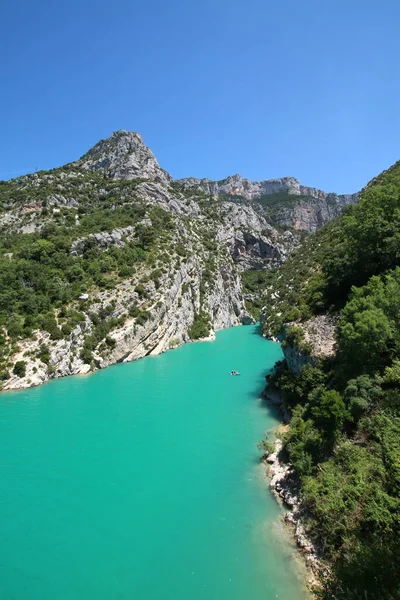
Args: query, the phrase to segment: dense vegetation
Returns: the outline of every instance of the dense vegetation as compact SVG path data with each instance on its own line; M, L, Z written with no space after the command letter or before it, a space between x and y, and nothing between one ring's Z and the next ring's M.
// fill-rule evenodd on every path
M260 292L262 290L272 281L274 272L271 270L249 269L241 273L241 279L245 297L246 308L251 315L258 321L260 317L260 311L263 305L263 301Z
M307 511L307 528L333 565L332 574L327 581L322 595L325 599L348 600L393 600L400 595L400 238L400 162L366 186L358 205L350 207L344 215L311 237L274 276L269 293L272 309L264 329L269 333L278 331L285 321L303 321L325 311L338 315L336 334L337 350L334 357L305 365L297 378L282 362L270 379L270 385L281 391L293 414L289 431L284 438L284 449L295 468L301 483L303 504ZM296 342L296 327L291 328L291 343Z
M209 336L211 326L209 317L205 312L201 312L195 314L193 322L188 331L190 338L194 340L202 338Z

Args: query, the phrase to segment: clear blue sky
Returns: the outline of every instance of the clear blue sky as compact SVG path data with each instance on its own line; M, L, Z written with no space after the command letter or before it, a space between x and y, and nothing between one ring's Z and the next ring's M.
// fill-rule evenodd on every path
M237 172L254 180L293 175L305 184L340 193L356 191L374 176L400 158L400 2L396 0L203 0L117 0L111 1L97 0L15 0L1 3L0 18L1 91L0 96L0 178L6 179L34 170L51 168L78 158L93 144L120 128L140 132L163 166L175 177L194 176L218 179Z

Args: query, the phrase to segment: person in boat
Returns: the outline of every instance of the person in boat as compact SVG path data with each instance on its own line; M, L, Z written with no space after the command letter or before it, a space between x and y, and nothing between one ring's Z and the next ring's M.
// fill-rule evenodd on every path
M232 371L231 370L230 375L238 375L240 374L236 371Z

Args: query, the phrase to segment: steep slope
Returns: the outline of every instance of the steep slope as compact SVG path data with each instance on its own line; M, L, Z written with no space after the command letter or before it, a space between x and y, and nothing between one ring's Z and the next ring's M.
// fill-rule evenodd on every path
M277 335L281 339L286 359L269 379L268 394L280 394L292 415L289 431L284 437L281 456L292 464L286 482L280 482L281 490L300 484L300 504L296 505L291 518L296 525L300 521L322 555L330 561L331 569L325 575L323 598L341 600L364 598L368 599L393 600L400 595L400 443L400 162L376 178L361 192L359 204L309 238L269 280L264 293L263 324L266 335Z
M201 186L173 180L158 164L138 133L119 131L98 143L77 161L50 171L43 171L0 184L0 374L3 390L34 385L53 377L85 372L117 362L157 353L184 342L212 335L214 330L251 320L246 310L240 273L249 269L274 268L282 264L300 241L301 235L295 231L274 226L262 202L229 196L224 188L217 194Z

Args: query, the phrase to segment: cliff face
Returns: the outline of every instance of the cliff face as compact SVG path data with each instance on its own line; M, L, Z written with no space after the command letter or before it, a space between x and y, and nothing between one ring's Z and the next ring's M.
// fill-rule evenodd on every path
M178 181L187 189L199 188L214 196L222 195L233 196L239 196L247 200L255 200L266 195L271 195L279 193L285 193L291 196L296 196L309 197L318 200L326 200L332 203L337 202L341 202L344 204L357 202L358 194L353 194L339 195L332 193L327 193L321 190L303 185L294 177L289 177L277 178L254 182L238 174L219 181L214 181L207 179L185 178Z
M279 341L283 342L282 347L285 358L290 371L296 376L300 375L302 368L305 364L313 364L319 359L324 359L333 356L336 348L335 331L337 321L337 317L325 314L316 316L304 322L299 322L289 323L284 326L278 337ZM294 326L300 330L303 343L299 345L287 340L288 328Z
M51 378L87 373L95 368L103 368L119 362L127 362L150 355L156 355L191 340L188 331L200 309L210 315L210 337L214 337L214 331L240 324L247 316L242 297L240 280L231 260L221 260L214 283L207 291L207 297L202 306L200 296L201 276L204 266L202 258L193 256L176 268L172 266L162 279L157 290L152 280L145 287L145 292L150 299L140 299L136 290L139 281L147 277L150 271L144 267L133 280L125 280L110 291L91 294L85 302L85 319L64 339L53 342L48 332L41 330L36 330L30 340L20 340L18 351L13 357L13 363L26 359L26 375L20 378L14 374L4 383L3 389L17 389L41 384ZM89 365L80 355L87 337L94 333L94 323L90 315L99 315L101 310L111 306L108 318L122 318L123 323L112 330L113 345L108 347L102 342L98 343L93 353L93 361ZM144 324L129 314L129 308L133 305L149 314ZM43 343L49 350L49 357L46 363L34 353Z
M261 204L270 220L282 227L288 227L298 230L312 232L340 214L345 206L357 202L359 194L338 195L302 185L298 180L292 177L287 177L256 182L246 179L239 175L234 175L220 181L213 181L206 179L187 178L180 181L186 190L197 189L203 190L214 197L222 196L250 202L254 205Z
M120 131L97 144L78 161L51 171L34 173L0 185L1 268L8 273L2 285L10 288L11 297L0 293L0 339L4 341L0 349L0 376L3 390L36 385L51 378L80 373L161 352L190 340L213 335L216 330L251 320L245 308L239 271L275 267L281 264L301 240L295 229L311 229L335 214L322 208L330 203L337 206L347 203L344 199L335 201L322 192L303 187L293 177L254 183L235 175L221 182L193 179L174 181L159 165L139 134ZM287 206L278 228L271 217L271 206L260 199L284 192L300 199L306 190L321 208L321 218L302 218L301 205ZM16 363L24 363L24 368L15 369ZM294 230L285 229L288 222Z
M358 194L348 195L343 195L329 194L324 197L304 196L299 203L288 206L283 205L275 207L271 210L271 220L281 227L289 227L299 231L314 232L331 220L340 215L345 207L349 204L355 204L358 199Z

